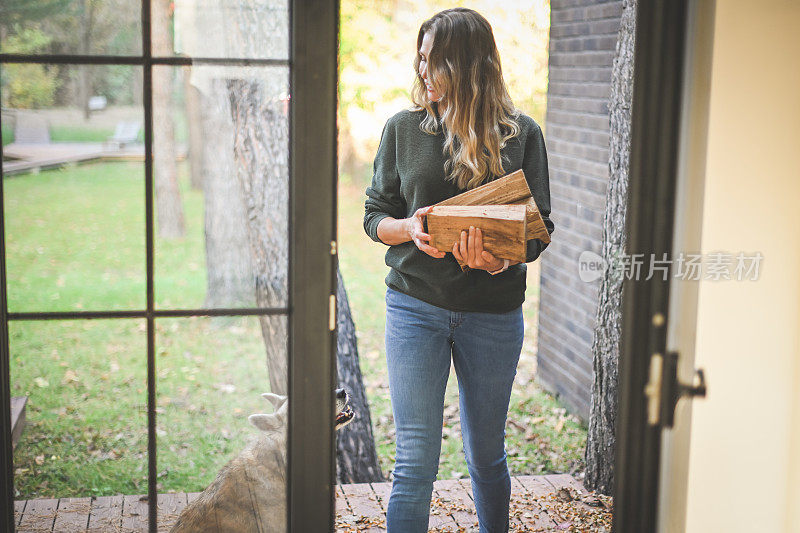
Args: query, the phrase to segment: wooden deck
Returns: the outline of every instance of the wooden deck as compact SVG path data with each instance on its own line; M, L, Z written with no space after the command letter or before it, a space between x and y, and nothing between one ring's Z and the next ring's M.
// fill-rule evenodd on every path
M23 173L32 172L54 168L69 164L76 164L96 160L121 160L144 161L144 146L140 143L132 143L122 149L105 143L95 142L80 143L76 142L58 142L56 143L12 143L3 147L3 157L7 159L2 162L3 174L7 176ZM179 144L176 148L176 160L186 159L187 151L185 144Z
M41 499L15 502L17 532L147 532L148 504L145 496L109 496L92 498ZM572 521L554 502L559 501L559 490L576 495L585 490L570 475L512 476L511 531L539 532L571 529ZM385 513L391 486L390 482L336 485L336 532L385 532ZM468 479L436 481L434 485L429 531L437 532L460 532L477 531L477 520ZM183 508L197 497L198 493L171 493L158 495L159 531L169 531ZM583 531L597 531L597 529L579 529Z

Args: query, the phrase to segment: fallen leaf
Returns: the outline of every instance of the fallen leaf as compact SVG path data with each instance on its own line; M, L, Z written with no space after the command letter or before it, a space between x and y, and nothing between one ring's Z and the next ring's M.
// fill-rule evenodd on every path
M41 388L45 388L49 386L49 382L44 378L40 377L35 377L34 382L37 386Z
M589 506L594 507L605 508L606 506L604 502L599 498L595 495L589 494L581 499L582 502Z
M557 497L560 501L564 502L568 502L574 500L572 492L566 487L561 487L557 493Z
M508 424L513 426L520 431L526 431L527 428L523 425L510 418L508 420Z

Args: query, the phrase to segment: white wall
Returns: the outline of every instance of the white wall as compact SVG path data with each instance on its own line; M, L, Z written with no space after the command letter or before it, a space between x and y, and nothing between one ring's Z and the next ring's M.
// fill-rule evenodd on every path
M727 533L800 532L800 0L718 0L716 4L705 179L701 229L701 252L761 252L764 256L759 281L702 281L698 288L695 366L706 369L709 397L693 402L685 530L690 533L723 532Z

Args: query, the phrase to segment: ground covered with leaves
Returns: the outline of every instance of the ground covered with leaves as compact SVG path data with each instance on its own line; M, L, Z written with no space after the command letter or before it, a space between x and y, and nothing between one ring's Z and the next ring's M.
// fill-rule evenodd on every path
M610 497L570 487L561 487L560 489L540 494L535 494L529 491L512 493L509 504L509 532L521 532L611 533L612 527L613 502ZM453 525L431 525L428 532L441 533L473 533L478 531L478 523L472 502L457 501L447 497L434 496L431 500L430 512L431 518L452 517ZM338 533L354 533L362 531L380 531L386 529L386 518L384 512L366 515L355 513L348 509L339 508L336 513L335 528ZM384 511L388 502L382 500L381 505Z

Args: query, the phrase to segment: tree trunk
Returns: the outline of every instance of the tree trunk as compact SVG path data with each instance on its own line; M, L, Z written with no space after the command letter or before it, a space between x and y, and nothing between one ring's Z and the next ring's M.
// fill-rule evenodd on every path
M361 374L355 328L344 283L337 264L337 361L339 385L347 390L350 396L350 403L356 415L350 424L337 433L337 482L342 483L360 483L385 481L378 462L371 422L371 418Z
M79 78L78 85L78 97L84 119L88 121L90 117L89 100L93 88L92 77L94 69L91 65L78 65ZM81 16L81 36L80 49L82 54L89 55L94 17L94 4L88 0L84 0L82 5Z
M288 116L284 113L283 104L277 99L268 97L266 84L274 80L257 80L255 73L252 79L227 79L227 88L234 131L233 150L235 164L234 173L238 179L246 210L246 225L255 278L256 304L260 307L283 307L288 303ZM287 321L284 316L260 316L260 320L266 348L271 392L287 395L287 355L286 351Z
M173 67L157 65L152 70L153 124L153 169L158 235L165 239L179 239L185 235L185 225L177 174L174 125L172 110ZM169 0L158 0L153 2L152 24L153 55L166 56L172 55L170 29Z
M617 394L623 272L615 266L625 249L625 228L630 142L630 118L633 82L636 0L623 0L623 9L615 56L613 61L610 103L610 136L609 177L602 235L602 256L606 269L601 283L592 351L594 372L588 437L585 455L586 465L585 487L610 496L613 489L615 450L615 431L617 415Z
M198 89L190 83L190 77L191 67L184 67L183 85L187 128L188 132L188 154L190 170L190 183L193 189L199 190L203 190L202 150L203 152L203 135L200 117L200 95Z
M236 176L237 169L234 160L234 131L231 121L230 103L225 79L213 79L208 82L201 93L200 116L204 133L204 145L201 151L204 210L207 285L205 307L234 307L253 306L253 270L247 226L247 210L244 203L240 181Z

